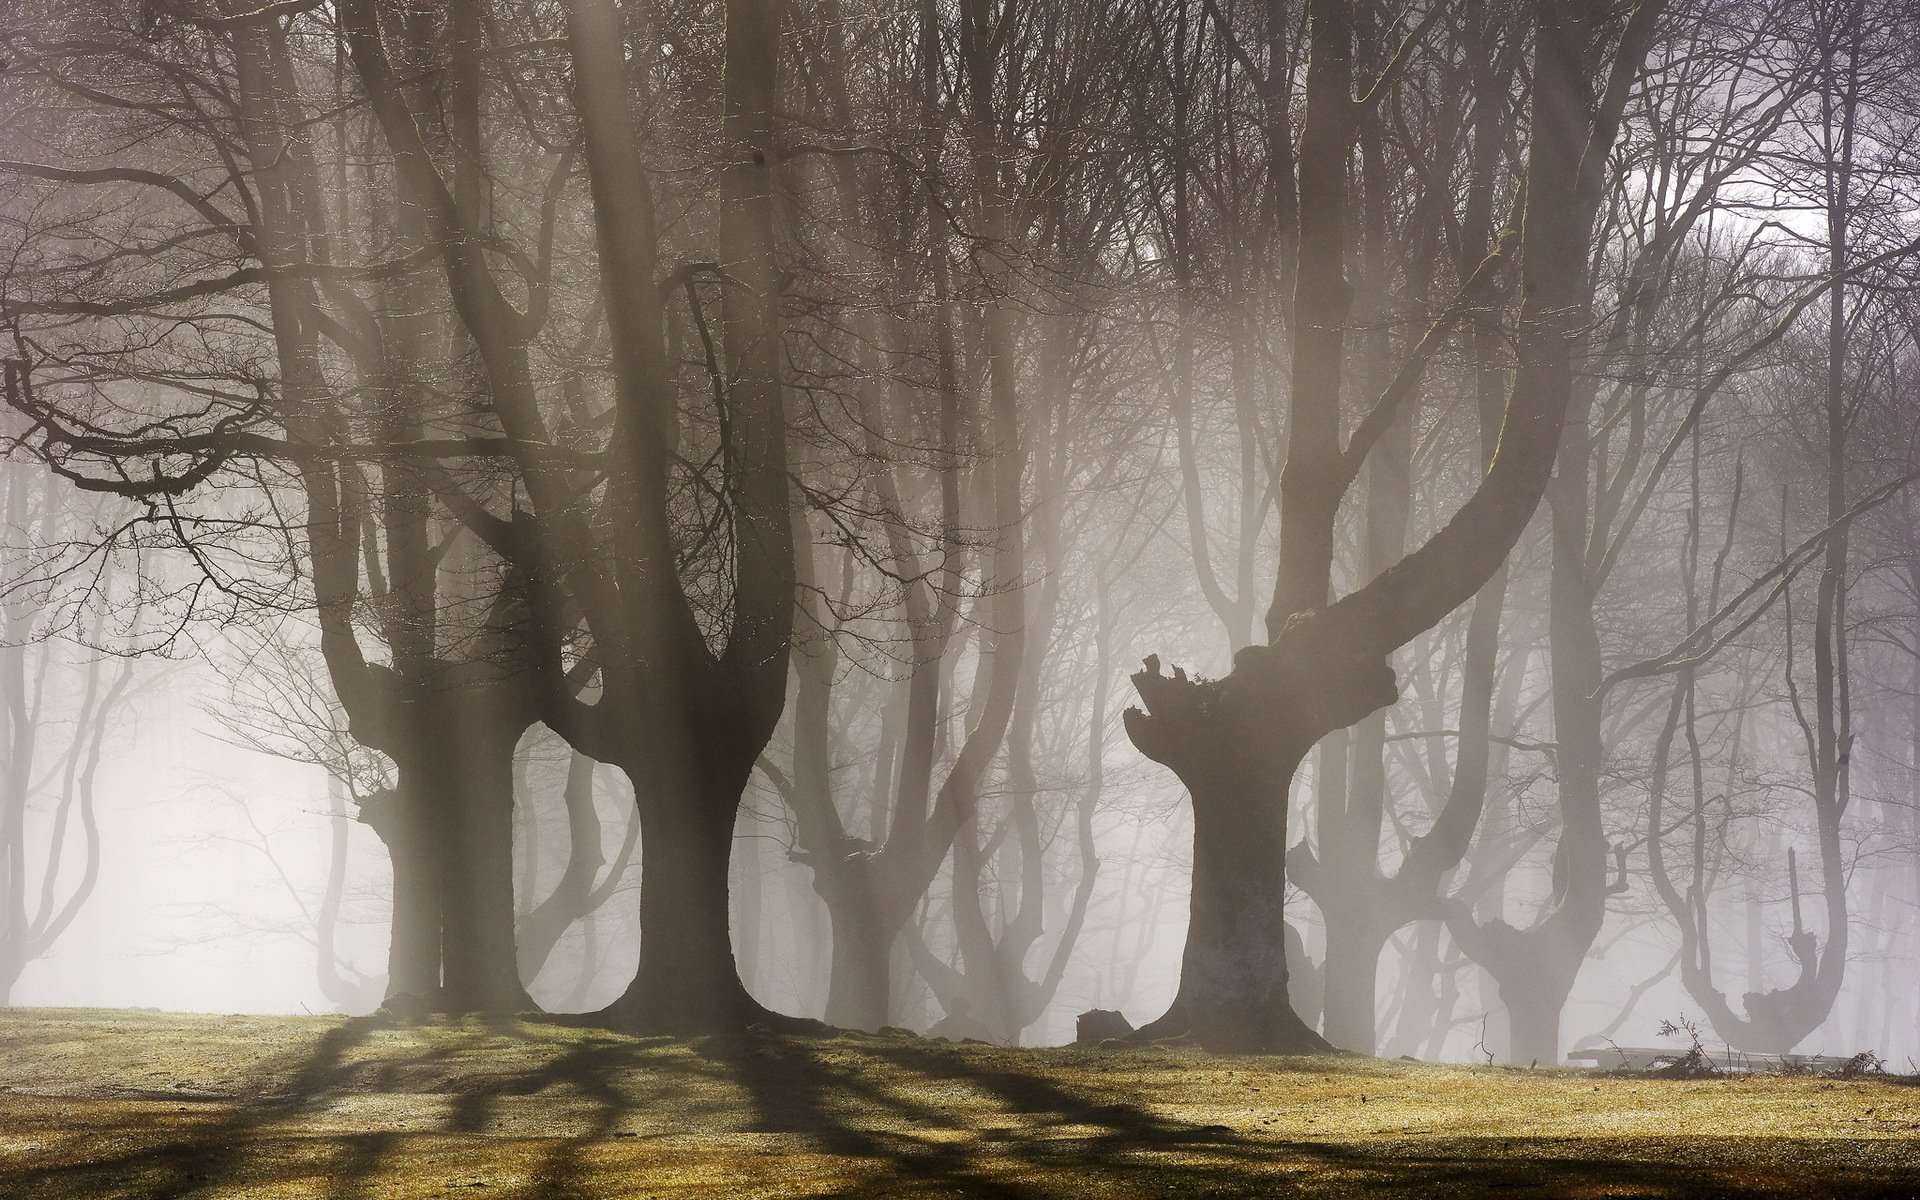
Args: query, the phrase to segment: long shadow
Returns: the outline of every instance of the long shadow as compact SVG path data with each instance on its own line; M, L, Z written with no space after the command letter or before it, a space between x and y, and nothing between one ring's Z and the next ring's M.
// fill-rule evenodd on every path
M827 1153L884 1161L890 1172L921 1182L950 1184L966 1196L1018 1200L1044 1193L978 1174L973 1146L896 1131L880 1132L858 1126L847 1119L850 1108L861 1102L922 1127L945 1126L949 1114L875 1085L858 1073L825 1062L820 1041L750 1035L710 1039L706 1048L744 1089L757 1114L752 1131L806 1135ZM854 1195L884 1194L889 1188L877 1181L837 1194ZM856 1052L873 1054L872 1047L861 1043Z
M859 1194L880 1194L904 1184L953 1185L967 1195L1018 1196L1047 1194L1046 1190L1005 1179L1008 1163L1056 1173L1073 1162L1102 1166L1133 1179L1144 1193L1166 1187L1269 1195L1277 1180L1267 1169L1281 1159L1311 1159L1322 1165L1367 1166L1368 1155L1342 1145L1254 1140L1221 1125L1199 1125L1172 1120L1137 1105L1085 1097L1046 1075L981 1066L952 1051L913 1041L856 1039L842 1045L846 1052L886 1064L908 1087L877 1085L858 1070L825 1062L812 1046L793 1043L745 1044L727 1059L754 1097L766 1129L807 1131L834 1151L886 1158L894 1173L889 1185L864 1187ZM962 1132L965 1141L931 1141L898 1135L884 1140L850 1125L836 1111L835 1100L862 1102L914 1124ZM956 1081L983 1093L989 1106L984 1120L968 1124L956 1112L916 1102L910 1094ZM1035 1136L1067 1124L1101 1131L1089 1137ZM1127 1161L1145 1151L1150 1159Z
M1057 1167L1063 1159L1117 1166L1125 1156L1146 1152L1156 1154L1157 1168L1141 1164L1142 1172L1155 1169L1218 1185L1277 1158L1272 1143L1247 1138L1222 1125L1174 1121L1139 1105L1086 1097L1047 1075L996 1068L983 1068L954 1053L911 1042L888 1042L871 1047L871 1053L899 1069L933 1081L960 1080L992 1096L1006 1113L1023 1118L1018 1132L993 1146L994 1152L1033 1164ZM1031 1132L1064 1126L1082 1126L1101 1131L1091 1137L1030 1137ZM1312 1147L1314 1158L1347 1158L1343 1147ZM1204 1155L1213 1165L1172 1161L1171 1155Z
M1823 1185L1835 1196L1920 1197L1920 1177L1910 1173L1898 1148L1831 1139L1710 1139L1437 1138L1331 1141L1246 1135L1220 1125L1198 1125L1172 1120L1138 1105L1087 1098L1049 1075L971 1064L964 1056L921 1043L886 1041L864 1047L872 1055L928 1080L958 1080L993 1094L1008 1112L1026 1117L1028 1129L1045 1129L1059 1122L1105 1130L1087 1139L1023 1138L997 1151L1035 1166L1060 1167L1062 1159L1117 1169L1135 1177L1143 1192L1170 1188L1213 1195L1264 1195L1292 1189L1287 1174L1339 1171L1352 1177L1356 1195L1417 1197L1496 1194L1745 1197L1769 1193L1767 1163L1792 1169L1810 1156L1832 1160Z
M173 1200L242 1176L251 1147L266 1128L299 1116L323 1101L354 1070L346 1055L365 1041L382 1022L364 1019L343 1022L321 1036L283 1088L254 1098L240 1097L211 1120L193 1123L190 1136L177 1137L181 1123L151 1119L114 1127L117 1134L148 1132L161 1140L115 1138L137 1143L123 1152L92 1156L78 1162L31 1166L0 1173L0 1194L54 1198L135 1195L161 1200ZM366 1161L362 1174L354 1175L354 1164L366 1155L350 1153L344 1181L368 1177L377 1167L377 1159Z
M283 1073L285 1058L269 1063L254 1085L232 1096L204 1097L161 1089L126 1093L127 1100L180 1101L173 1114L157 1110L115 1115L110 1128L79 1134L88 1152L77 1160L15 1168L0 1163L0 1197L30 1196L52 1200L92 1200L109 1195L175 1200L238 1183L259 1188L325 1173L330 1200L378 1195L373 1182L406 1136L396 1131L342 1132L333 1136L340 1149L325 1161L264 1162L262 1154L276 1130L299 1134L298 1123L355 1094L419 1092L425 1083L443 1083L451 1089L444 1133L484 1132L495 1101L502 1096L527 1095L571 1083L590 1099L594 1113L585 1143L607 1135L632 1104L611 1082L618 1077L658 1071L660 1064L645 1064L638 1044L576 1046L532 1071L462 1072L452 1061L475 1044L469 1032L443 1029L435 1040L404 1054L348 1059L380 1030L407 1026L379 1016L346 1020L319 1037L283 1083L268 1082ZM208 1120L177 1119L188 1101L210 1100ZM98 1153L105 1132L126 1149ZM510 1023L489 1025L491 1034L515 1036Z
M540 1182L529 1195L545 1200L589 1200L594 1194L586 1172L586 1151L610 1139L635 1135L621 1129L624 1118L663 1100L673 1081L687 1072L670 1059L650 1053L655 1047L642 1043L609 1040L579 1043L531 1070L493 1075L479 1086L466 1087L455 1097L448 1124L449 1132L483 1133L492 1122L496 1103L501 1097L534 1095L569 1089L589 1106L581 1133L553 1138L535 1174ZM642 1081L652 1082L652 1097L633 1085Z
M1768 1185L1769 1175L1821 1180L1823 1195L1913 1197L1912 1151L1900 1145L1827 1139L1370 1137L1320 1140L1286 1129L1240 1129L1181 1121L1155 1110L1152 1095L1122 1097L1096 1082L1062 1078L1043 1056L1021 1061L908 1038L814 1039L755 1033L684 1043L616 1037L566 1039L542 1056L527 1025L444 1028L398 1053L358 1053L389 1022L359 1019L332 1027L291 1062L275 1059L232 1106L147 1105L65 1123L93 1122L84 1161L28 1168L0 1165L0 1196L53 1200L121 1196L175 1200L220 1188L265 1190L325 1174L330 1200L380 1197L410 1138L399 1130L342 1131L312 1138L301 1123L368 1090L446 1096L448 1108L432 1132L469 1137L512 1132L514 1115L537 1116L533 1176L515 1193L530 1200L584 1200L597 1194L593 1152L622 1137L674 1136L708 1127L783 1135L795 1150L859 1161L836 1195L899 1195L921 1191L1009 1200L1097 1188L1104 1194L1272 1195L1294 1192L1392 1197L1528 1195L1743 1196L1787 1194ZM507 1100L533 1096L555 1107L507 1109ZM35 1120L61 1129L58 1111L43 1107Z
M401 1135L390 1131L345 1134L347 1147L343 1162L331 1173L330 1200L357 1200L360 1196L371 1200L378 1194L372 1190L372 1183L386 1157L396 1148Z

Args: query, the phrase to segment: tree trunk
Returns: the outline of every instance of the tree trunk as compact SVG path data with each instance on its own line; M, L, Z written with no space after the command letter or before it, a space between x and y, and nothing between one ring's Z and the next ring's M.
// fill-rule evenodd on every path
M1375 1051L1378 1034L1377 989L1378 964L1387 936L1366 909L1345 912L1346 919L1326 924L1322 1033L1334 1047L1370 1055Z
M1294 1012L1289 1001L1284 929L1283 890L1272 885L1284 868L1286 818L1284 784L1251 773L1244 778L1191 783L1195 826L1189 934L1183 955L1181 984L1170 1011L1201 1044L1221 1050L1306 1053L1327 1049L1326 1045Z
M737 803L745 784L744 773L695 771L675 772L692 783L688 788L654 792L662 781L651 772L632 772L641 809L640 957L637 974L618 1000L601 1014L612 1026L643 1034L691 1035L758 1023L785 1022L754 1001L740 980L730 938L728 884Z
M873 873L856 864L836 871L833 877L816 876L816 889L826 904L830 918L832 947L825 1021L833 1027L875 1032L889 1024L892 950L907 914L896 905L888 905L861 884Z
M825 1012L826 1023L838 1028L876 1032L888 1025L891 982L891 938L883 937L870 923L853 914L837 914L831 907L832 945L829 984Z
M1530 979L1522 972L1519 977L1502 983L1500 993L1507 1010L1509 1029L1508 1062L1515 1065L1554 1064L1558 1062L1561 1033L1561 1023L1567 992L1549 981Z
M1234 671L1222 681L1197 681L1176 668L1174 676L1163 675L1156 657L1131 678L1147 710L1129 709L1124 718L1129 736L1144 755L1173 769L1190 791L1195 817L1191 913L1180 988L1168 1013L1140 1031L1147 1037L1190 1033L1205 1045L1222 1050L1291 1053L1324 1052L1329 1044L1300 1020L1288 1002L1283 910L1288 788L1311 745L1333 729L1344 727L1397 698L1392 674L1379 656L1358 655L1331 638L1306 635L1307 623L1287 626L1273 646L1252 646L1236 654Z
M443 858L441 908L444 1001L449 1012L516 1012L533 1008L520 979L515 944L516 919L513 870L513 761L519 730L479 722L476 735L452 740L441 773L443 826L436 841Z
M441 858L435 850L435 835L423 804L413 800L407 790L408 774L403 767L399 787L378 793L361 803L361 819L371 827L387 849L392 869L392 895L386 1003L400 1001L432 1007L439 1003L442 958L440 892Z
M387 731L384 748L399 765L399 785L364 801L361 814L387 847L393 866L393 903L387 1000L403 998L430 1011L509 1013L534 1008L521 983L516 958L513 864L513 760L519 737L531 720L512 677L476 681L439 680L419 686L413 703L401 706L406 728Z
M1587 495L1590 448L1589 393L1572 406L1559 455L1559 472L1548 488L1552 520L1549 641L1561 832L1552 865L1552 890L1531 926L1520 930L1498 917L1475 929L1456 921L1453 935L1495 977L1508 1017L1507 1061L1518 1063L1558 1063L1560 1011L1605 917L1607 841L1601 818L1601 774L1605 761L1600 690L1602 662L1585 549L1590 528Z

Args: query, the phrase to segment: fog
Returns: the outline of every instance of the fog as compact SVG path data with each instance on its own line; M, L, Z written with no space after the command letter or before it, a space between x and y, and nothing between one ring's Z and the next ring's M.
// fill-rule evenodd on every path
M1211 1049L1551 1065L1611 1046L1920 1059L1920 157L1912 4L1406 5L657 3L142 4L12 4L0 18L0 334L7 346L0 430L0 1004L236 1013L571 1014L636 1034L894 1029L1011 1045L1185 1038Z
M133 697L108 732L97 782L102 866L98 885L54 949L27 966L11 998L14 1005L107 1006L186 1012L359 1013L381 1000L392 880L378 838L345 807L331 812L327 771L244 748L222 720L229 681L193 662L141 662ZM1181 794L1144 763L1128 763L1109 776L1097 829L1101 878L1060 992L1022 1038L1027 1045L1072 1041L1075 1015L1092 1008L1152 1013L1174 994L1185 921L1190 823ZM1895 1064L1920 1052L1914 1033L1916 966L1911 945L1911 845L1889 836L1856 849L1858 949L1835 1011L1800 1046L1805 1052L1846 1053L1869 1047ZM757 997L778 1010L805 1014L823 1011L831 934L827 914L802 869L788 859L794 834L775 797L762 790L739 821L733 870L734 892L756 894L759 954L741 957L742 972ZM1672 1046L1661 1024L1700 1013L1672 972L1673 937L1641 906L1623 900L1584 971L1566 1011L1572 1036L1604 1030L1619 1045ZM616 997L638 959L637 866L628 864L613 895L592 918L598 943L590 962L577 927L529 989L542 1006L559 1012L596 1007ZM1722 969L1739 986L1757 989L1781 974L1778 949L1790 929L1792 900L1780 880L1755 880L1714 917L1727 938ZM1453 1061L1482 1061L1499 1046L1504 1015L1496 991L1467 964L1457 964L1460 999L1446 1039L1419 1048ZM361 985L353 997L330 996L318 981L317 917L326 901L337 833L345 832L345 861L332 952L336 973ZM565 839L550 795L560 784L557 746L528 739L522 805L547 808L545 840ZM615 845L630 816L630 794L602 767L596 797L608 840ZM532 866L523 825L517 874L541 895L551 888L560 866L551 856ZM1324 931L1310 903L1296 892L1291 899L1310 959L1324 959ZM925 1030L943 1015L924 989L906 996L898 1021ZM1513 884L1515 906L1536 903L1546 883L1539 863L1528 863ZM63 645L49 674L79 676L93 656ZM1398 971L1389 954L1380 992L1383 1011L1394 1007ZM217 661L239 652L214 636L200 650ZM732 934L740 945L746 906L736 899ZM1804 899L1809 924L1822 918L1821 900ZM1750 942L1749 913L1757 909L1762 941ZM1115 723L1112 757L1128 757ZM1907 811L1896 795L1887 806L1896 822ZM1766 956L1756 969L1746 960L1756 943ZM1520 774L1515 789L1547 786ZM1186 661L1207 662L1203 642Z

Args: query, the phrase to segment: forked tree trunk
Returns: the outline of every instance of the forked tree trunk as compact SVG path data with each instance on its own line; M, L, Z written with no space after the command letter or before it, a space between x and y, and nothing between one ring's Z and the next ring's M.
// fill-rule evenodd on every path
M813 883L828 912L831 939L825 1021L833 1027L874 1032L892 1021L893 950L919 896L884 884L888 860L861 850L866 843L845 839L846 856L832 864L815 863Z
M394 879L387 997L432 1011L510 1013L534 1008L520 980L516 957L513 864L513 756L528 720L510 678L463 688L429 689L417 704L434 708L402 736L385 747L399 765L399 785L364 802L361 815L388 848Z
M739 977L730 938L729 868L736 817L752 765L771 737L782 706L792 638L793 545L780 363L780 272L775 260L773 127L783 6L776 0L731 0L725 5L717 249L725 266L720 321L727 420L734 450L725 482L732 528L731 615L717 656L676 575L677 546L669 516L667 483L679 436L663 338L652 186L638 156L621 12L610 0L577 0L568 6L570 51L594 209L600 286L606 300L618 415L614 443L627 463L629 487L610 487L602 518L613 528L606 543L594 542L615 564L609 577L583 571L570 598L604 652L601 702L583 712L556 694L548 722L584 752L622 767L633 781L641 824L640 964L631 985L599 1016L620 1027L651 1032L694 1033L783 1021L753 1001ZM585 511L563 486L534 498L544 517L583 532ZM549 612L558 620L573 620L557 597ZM538 406L527 402L523 418L537 426Z
M1587 424L1589 399L1583 399L1570 418L1559 456L1560 472L1548 489L1553 522L1549 618L1549 644L1561 831L1552 866L1552 891L1530 925L1519 929L1499 919L1480 927L1457 921L1453 934L1495 978L1510 1021L1507 1060L1515 1064L1558 1063L1560 1015L1606 915L1608 845L1601 813L1601 775L1604 765L1601 686L1602 660L1586 557L1589 522L1587 471L1591 444Z
M793 779L786 787L816 891L828 906L833 940L826 1019L834 1027L876 1030L891 1022L896 953L902 933L977 801L982 780L1008 729L1019 683L1026 634L1020 580L1025 565L1021 484L1028 452L1018 418L1016 333L1010 303L992 302L981 313L981 347L988 386L985 439L991 446L992 526L996 532L984 580L992 594L979 601L990 637L972 695L972 722L936 792L932 779L944 732L940 699L953 616L931 583L910 585L904 602L914 650L899 758L885 828L872 831L880 843L848 835L828 778L828 711L833 678L831 645L797 659L801 699L795 715ZM995 142L996 19L978 2L962 4L959 49L965 68L969 136L985 276L1003 290L1013 275L1006 262L1012 227ZM938 335L942 452L941 523L950 534L962 528L961 477L953 453L959 438L961 393L944 310ZM920 6L920 57L930 105L941 67L940 25L930 1ZM932 282L937 308L945 308L945 252L933 255ZM959 545L938 569L944 588L959 590ZM903 511L893 472L882 471L876 482L892 508ZM918 560L896 529L890 547L903 563ZM804 581L811 576L810 550L800 550L795 573ZM800 607L812 607L814 589L802 583ZM876 461L891 453L883 441L873 441ZM930 129L936 116L930 106L920 116ZM869 438L885 427L882 419L868 428Z
M1586 88L1596 47L1591 10L1549 0L1535 5L1536 49L1521 247L1523 291L1513 376L1496 455L1474 492L1438 534L1360 590L1325 608L1333 523L1356 462L1338 443L1339 343L1323 325L1295 339L1292 433L1282 487L1281 571L1269 622L1270 645L1241 650L1228 677L1212 683L1162 675L1154 657L1133 680L1146 709L1126 713L1127 732L1143 754L1172 768L1195 796L1194 937L1200 942L1173 1009L1148 1032L1169 1033L1184 1025L1212 1044L1232 1048L1317 1049L1325 1045L1288 1012L1248 1011L1248 997L1263 992L1284 1002L1285 968L1278 911L1284 888L1280 857L1263 849L1271 830L1284 836L1286 788L1305 753L1321 736L1354 723L1398 698L1387 656L1435 624L1493 577L1530 520L1548 483L1571 394L1571 357L1590 292L1586 268L1591 229L1622 111L1658 26L1660 4L1643 4L1629 13L1598 104ZM1326 77L1309 68L1309 110L1322 87L1335 118L1352 99L1345 85L1346 11L1330 3L1312 6L1313 53L1333 65ZM1302 151L1302 221L1312 194L1317 217L1338 226L1344 144ZM1270 935L1241 972L1216 970L1216 950ZM1344 286L1336 259L1314 266L1337 294L1317 299L1343 310ZM1261 800L1277 811L1255 822L1220 818ZM1219 846L1216 838L1247 836L1248 848ZM1314 186L1307 187L1307 160L1321 157ZM1300 295L1309 294L1303 252Z
M372 524L358 470L303 463L313 583L327 669L355 739L394 758L400 782L365 814L394 855L395 901L388 998L407 997L431 1009L516 1011L530 1006L513 964L511 760L515 743L531 719L517 676L499 674L496 663L514 653L497 644L473 663L446 663L435 656L439 597L427 489L413 471L384 463L378 527L384 531L388 584L382 633L392 664L374 671L360 650L354 624L362 530ZM259 227L289 432L296 440L319 446L339 437L333 387L320 368L318 295L279 265L303 261L325 223L299 139L287 135L298 122L281 27L268 22L235 26L233 60L244 103L243 129L259 188ZM415 280L399 288L379 328L386 345L357 344L355 369L369 396L378 397L378 434L394 441L420 436L415 357L432 324L421 319L422 289ZM362 62L378 32L371 10L342 5L339 14ZM369 538L367 561L377 562L377 540ZM506 634L508 621L488 629L491 635ZM508 617L508 608L496 605L489 617Z

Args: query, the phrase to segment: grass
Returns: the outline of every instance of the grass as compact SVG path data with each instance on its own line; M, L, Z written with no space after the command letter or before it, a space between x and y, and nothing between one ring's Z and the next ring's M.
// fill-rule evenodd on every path
M0 1010L0 1197L25 1200L120 1197L375 1198L449 1197L1026 1196L1920 1196L1920 1088L1905 1080L1777 1077L1690 1081L1335 1059L1220 1058L1181 1048L1017 1050L886 1037L640 1039L534 1022L465 1020L419 1025L326 1018L215 1017L86 1010Z

